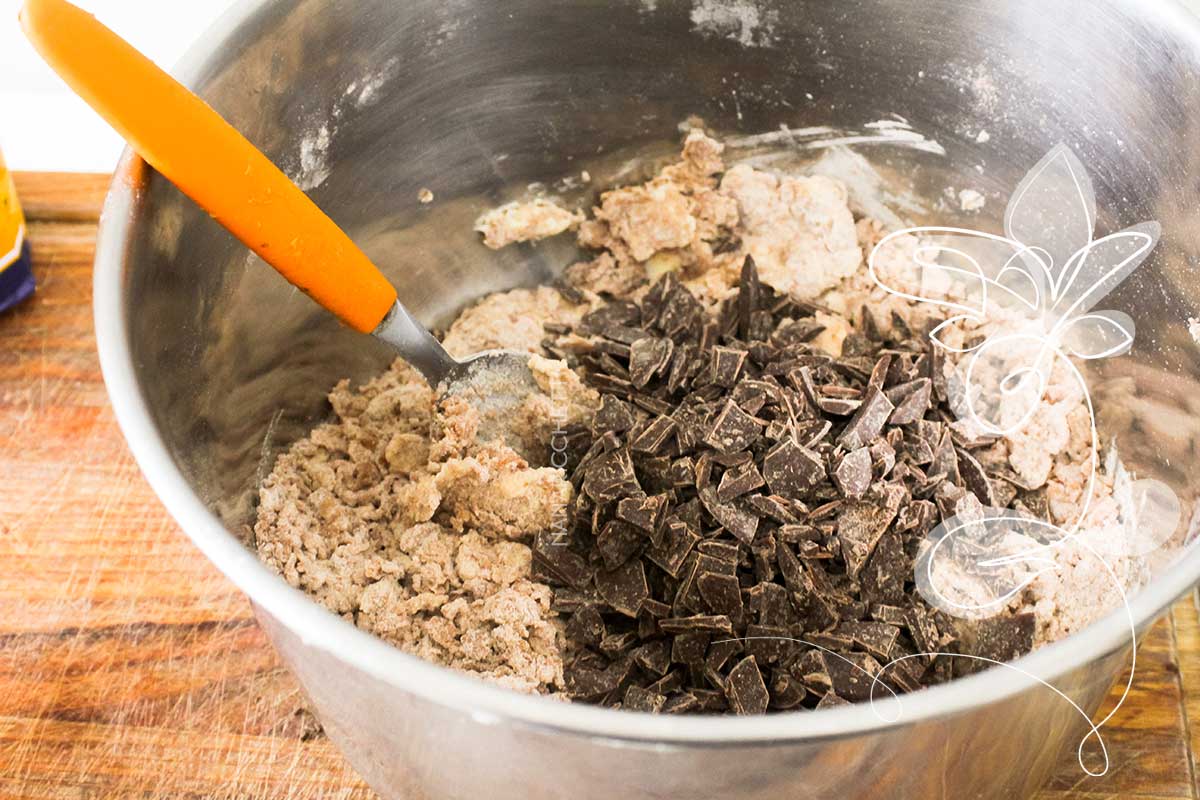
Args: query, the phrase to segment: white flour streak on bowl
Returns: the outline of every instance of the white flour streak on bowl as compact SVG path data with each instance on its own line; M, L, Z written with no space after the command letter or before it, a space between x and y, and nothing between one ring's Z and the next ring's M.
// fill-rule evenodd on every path
M355 107L362 108L372 105L379 100L379 90L398 73L400 63L398 57L392 57L387 60L376 70L349 84L344 94L352 101ZM441 43L452 37L458 28L456 24L448 24L439 29L437 43Z
M302 138L300 144L300 171L298 175L292 176L295 183L302 189L307 191L318 187L327 179L330 173L327 160L328 152L333 136L327 123L322 123L319 128L307 132Z
M692 9L690 16L694 31L706 34L720 36L736 41L747 47L765 47L775 43L774 27L778 20L778 12L761 7L759 3L752 0L697 0Z
M864 124L860 130L848 129L836 129L823 126L796 128L781 125L779 130L755 135L728 138L725 143L732 148L747 149L773 145L786 145L806 149L824 149L837 146L864 144L882 144L900 146L944 156L945 151L941 144L914 130L906 120L899 118L875 121Z
M876 219L890 229L902 228L908 223L901 215L923 216L929 214L929 209L917 194L884 177L863 155L845 147L834 147L827 150L818 161L805 171L811 174L822 175L840 180L847 188L851 209L861 215Z

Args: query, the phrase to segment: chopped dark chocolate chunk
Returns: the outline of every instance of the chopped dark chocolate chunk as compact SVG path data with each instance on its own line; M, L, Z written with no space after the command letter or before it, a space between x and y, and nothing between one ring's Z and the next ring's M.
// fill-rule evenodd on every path
M737 664L729 673L725 688L725 692L731 709L738 715L760 714L766 712L770 697L761 673L754 657L749 656Z
M607 569L613 569L623 564L643 547L647 541L645 532L622 520L614 519L607 522L596 537L596 548L601 555Z
M627 448L621 448L599 456L594 461L587 465L582 485L582 491L597 503L604 503L641 491L636 477L630 452Z
M878 437L894 408L882 390L872 385L867 391L862 403L836 441L848 449L853 449L868 445Z
M663 632L673 634L702 632L706 633L727 634L732 634L732 623L729 617L725 615L695 615L687 617L677 617L667 618L659 621L659 627Z
M678 577L680 569L695 545L700 539L699 535L690 530L687 524L680 521L666 523L666 533L662 544L653 546L646 551L646 559L654 564L673 577Z
M623 498L617 503L616 517L646 532L652 532L658 529L663 520L669 501L666 495L660 494L653 496L636 496Z
M653 692L635 685L630 685L626 688L621 708L632 711L638 711L648 713L657 713L661 711L666 701L666 696Z
M826 470L824 460L819 453L808 449L791 440L786 440L768 452L764 458L762 472L771 492L788 498L801 499L810 490L826 478Z
M596 606L588 604L583 606L575 612L565 625L565 632L571 641L594 647L598 646L606 635L606 628L602 617Z
M896 386L885 391L886 397L896 406L888 419L888 424L899 425L911 424L922 418L931 406L932 384L928 378L923 378Z
M658 416L636 432L631 441L631 449L636 452L655 454L662 452L676 431L676 423L668 416Z
M632 560L613 570L602 570L596 573L595 580L597 589L602 599L617 612L635 619L640 603L650 594L642 561Z
M1007 616L996 616L973 622L960 624L960 629L966 629L965 637L972 646L969 651L973 655L993 661L1005 662L1013 660L1028 653L1033 647L1036 618L1031 612ZM963 668L969 672L988 668L992 664L985 662L975 661Z
M877 659L886 663L892 659L900 633L900 629L893 625L881 622L848 622L842 624L839 630L850 635L854 644Z
M964 626L931 609L913 589L913 561L922 540L943 517L982 518L984 505L1031 507L1049 513L1044 489L1022 485L994 440L954 421L948 399L963 387L950 375L943 355L896 318L883 330L865 308L834 359L813 342L823 329L812 303L780 295L760 282L753 259L744 258L738 294L707 310L672 273L653 283L639 302L612 301L588 313L578 325L547 328L548 348L576 361L586 382L601 393L600 410L572 438L570 525L562 535L534 537L534 573L554 586L553 608L563 615L565 634L575 649L563 672L569 697L649 713L763 713L768 709L816 708L869 699L877 675L896 691L910 691L976 668L953 656L959 652L1006 660L1032 647L1032 619L1014 614ZM937 651L951 655L902 658Z
M597 439L605 433L611 432L620 434L630 429L637 422L632 405L612 395L602 395L601 404L593 418L591 428L593 437Z
M708 610L715 614L724 615L735 618L741 615L743 606L740 587L736 576L706 572L698 575L697 580L697 586Z
M957 468L962 481L967 489L973 492L983 506L994 506L996 502L991 486L991 482L979 461L969 452L960 448L957 452Z
M873 477L873 461L870 449L865 447L859 447L843 456L838 462L833 471L832 477L845 496L852 499L861 498L870 485Z
M756 441L764 427L763 423L745 412L733 401L729 399L717 415L703 440L705 444L722 452L734 452L743 450Z
M711 487L700 490L700 498L705 508L717 523L737 539L743 542L750 542L754 537L759 525L759 518L751 513L730 503L721 503L717 498L717 491Z
M714 385L726 388L733 388L737 383L748 354L747 351L727 347L719 346L712 349L710 382Z
M661 372L669 365L674 349L674 344L670 338L643 337L630 344L629 365L629 377L634 386L640 389L645 387L655 375Z
M731 501L765 485L765 481L752 459L726 471L722 477L717 489L717 500L723 503Z

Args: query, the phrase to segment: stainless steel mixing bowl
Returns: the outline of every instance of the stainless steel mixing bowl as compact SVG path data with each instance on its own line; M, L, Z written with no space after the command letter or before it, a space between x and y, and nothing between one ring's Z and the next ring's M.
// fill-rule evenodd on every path
M1101 417L1138 470L1166 481L1190 505L1199 352L1183 330L1200 301L1191 270L1200 252L1194 169L1200 150L1200 27L1190 13L1168 2L1076 0L510 0L248 0L204 36L177 73L285 168L292 170L388 273L407 303L433 325L484 292L548 280L573 254L563 241L493 254L480 248L470 222L485 207L587 168L599 182L617 179L628 154L676 146L678 122L693 114L729 136L778 130L780 124L879 132L865 123L902 118L942 147L862 146L889 180L930 200L902 210L910 219L954 219L953 209L935 203L946 187L983 189L990 203L971 224L993 223L1020 176L1058 141L1070 143L1092 171L1108 228L1156 217L1166 230L1156 257L1105 304L1131 313L1140 327L1136 352L1097 376L1096 394L1120 382L1123 412ZM276 453L327 413L323 394L339 377L366 377L389 360L385 347L338 326L132 156L125 156L105 210L95 275L96 324L103 368L120 424L151 484L196 545L253 599L264 627L310 696L327 731L372 786L390 798L989 798L1025 797L1042 783L1060 751L1079 742L1084 723L1066 702L1014 671L998 669L903 698L901 708L855 706L753 719L677 718L615 712L511 694L403 655L318 607L263 567L247 547L254 489ZM1118 616L1021 660L1023 670L1051 681L1087 711L1094 711L1128 657L1128 628ZM1142 629L1200 577L1200 553L1189 551L1133 600L1133 614ZM800 160L822 154L783 134ZM426 185L438 199L426 207L416 197Z

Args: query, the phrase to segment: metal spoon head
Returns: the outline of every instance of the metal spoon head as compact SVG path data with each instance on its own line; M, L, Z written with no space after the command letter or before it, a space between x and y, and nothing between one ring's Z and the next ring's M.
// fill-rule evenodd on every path
M450 397L460 398L470 404L479 415L478 437L481 441L496 440L503 441L528 460L535 461L539 443L529 441L528 421L521 412L530 396L541 390L529 367L530 354L515 351L493 350L485 351L458 362L436 389L440 400Z
M460 360L454 359L416 318L397 300L374 332L375 336L389 344L434 386L440 400L450 397L462 398L477 410L480 420L477 436L482 441L501 440L532 463L537 463L545 444L530 441L528 414L520 413L529 397L540 389L529 367L530 354L506 350L485 351Z

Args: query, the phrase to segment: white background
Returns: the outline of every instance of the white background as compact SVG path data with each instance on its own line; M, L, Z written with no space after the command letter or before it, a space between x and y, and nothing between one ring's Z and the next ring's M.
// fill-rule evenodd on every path
M114 168L122 147L119 138L81 101L77 99L40 59L21 33L16 19L21 0L0 0L0 148L11 170L110 171ZM192 41L235 0L73 0L78 5L96 14L102 21L158 63L169 69L183 54Z

